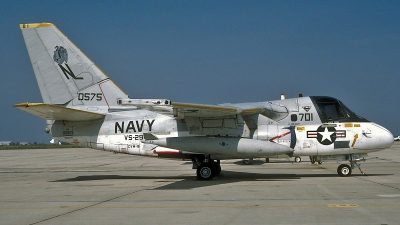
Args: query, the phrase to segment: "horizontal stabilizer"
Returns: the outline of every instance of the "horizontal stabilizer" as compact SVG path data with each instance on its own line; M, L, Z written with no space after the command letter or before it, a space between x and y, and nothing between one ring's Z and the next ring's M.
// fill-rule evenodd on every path
M16 108L47 120L59 120L76 121L80 121L93 120L100 119L105 117L105 115L71 108L67 108L63 106L41 103L31 103L25 102L27 103L21 103L13 105Z

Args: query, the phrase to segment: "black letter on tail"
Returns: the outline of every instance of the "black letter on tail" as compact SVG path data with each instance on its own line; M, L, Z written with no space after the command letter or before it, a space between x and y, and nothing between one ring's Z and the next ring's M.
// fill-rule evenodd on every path
M83 79L83 77L76 77L66 62L65 64L68 69L68 70L64 68L61 64L58 64L64 74L68 80L69 79L71 79L67 76L70 75L72 78L77 79Z

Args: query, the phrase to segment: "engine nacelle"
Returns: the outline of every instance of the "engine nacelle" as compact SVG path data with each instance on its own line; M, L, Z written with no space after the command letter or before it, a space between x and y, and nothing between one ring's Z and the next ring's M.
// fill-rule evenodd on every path
M280 144L294 148L294 147L296 143L295 127L290 127L279 125L272 124L270 125L258 125L258 127L255 131L253 135L253 139L261 140L266 141L272 142Z
M289 154L294 150L286 146L270 142L244 138L234 138L212 137L177 137L175 138L166 138L154 140L149 140L143 141L143 143L152 144L169 148L192 152L200 152L215 155L228 155L232 157L267 157L272 155Z

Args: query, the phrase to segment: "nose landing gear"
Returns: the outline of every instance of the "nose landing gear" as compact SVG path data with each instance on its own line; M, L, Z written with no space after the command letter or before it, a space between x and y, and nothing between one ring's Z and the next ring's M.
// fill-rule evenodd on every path
M339 176L350 176L352 171L352 169L349 165L345 164L341 164L337 169L337 174L338 172Z
M352 172L352 168L353 169L356 167L360 170L361 174L366 175L361 169L361 165L356 162L359 161L365 161L365 159L353 159L353 158L351 155L349 161L350 162L350 166L346 164L342 164L337 168L337 172L339 175L340 176L350 176Z

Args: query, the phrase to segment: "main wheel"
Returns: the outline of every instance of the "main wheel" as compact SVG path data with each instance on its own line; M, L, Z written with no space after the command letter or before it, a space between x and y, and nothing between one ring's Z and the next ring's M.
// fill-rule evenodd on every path
M214 176L219 176L221 173L221 168L220 163L214 163L213 166L214 171L213 172L213 176L216 177Z
M295 162L299 163L300 161L301 163L301 158L299 157L295 157Z
M315 164L316 160L315 157L310 156L310 160L312 164Z
M197 178L200 180L211 180L213 177L214 176L213 167L212 165L208 163L203 163L205 164L201 164L197 169Z
M339 175L340 176L350 176L352 171L352 170L350 166L345 164L342 164L338 167L337 172Z
M246 165L253 165L253 158L249 158L247 159L243 159L243 164Z

